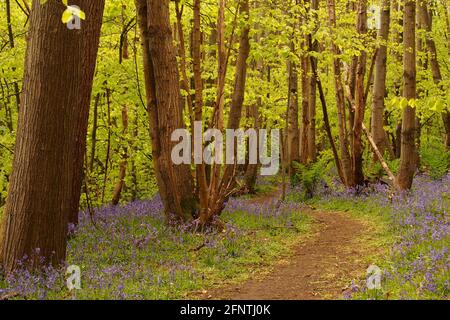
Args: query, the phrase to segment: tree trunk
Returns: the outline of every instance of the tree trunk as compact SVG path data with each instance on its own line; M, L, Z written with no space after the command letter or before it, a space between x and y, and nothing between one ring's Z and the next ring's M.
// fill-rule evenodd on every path
M245 95L245 90L247 75L247 62L250 52L250 45L249 32L250 34L249 19L250 9L248 0L243 0L240 7L240 14L243 15L245 23L241 29L239 49L236 65L235 73L234 86L227 128L235 130L239 129ZM227 164L219 184L219 179L221 170L220 166L215 165L209 186L209 190L208 211L204 211L200 217L200 224L203 226L211 222L211 219L222 211L225 203L231 194L235 186L235 172L236 166ZM223 68L223 74L218 74L225 79L226 67L226 59ZM217 113L215 122L220 130L220 121L218 124L216 120L221 118ZM220 78L218 94L222 94L220 86ZM216 111L221 111L216 105ZM235 143L235 156L237 147ZM220 101L220 95L216 98ZM223 35L218 37L222 38Z
M154 165L160 194L168 218L176 218L182 220L190 220L195 213L197 203L193 190L193 179L188 165L174 165L171 159L171 152L176 143L171 141L171 135L177 129L185 129L181 100L180 81L169 16L169 0L136 0L139 23L142 35L145 79L147 99L147 106L149 114Z
M337 45L333 42L332 47L332 51L335 57L334 58L333 66L335 82L336 101L338 112L339 139L340 145L342 169L344 180L343 182L347 187L354 186L352 172L351 160L349 150L348 134L346 122L345 99L344 89L342 84L341 73L341 63L339 57L340 51ZM329 23L331 28L336 28L335 0L328 0Z
M378 34L378 40L380 43L375 63L375 69L373 93L373 103L371 125L371 133L374 141L381 155L383 155L388 147L388 143L386 131L384 129L385 102L386 92L387 58L387 43L389 39L390 19L390 0L383 0L381 15L381 27Z
M98 124L98 109L100 98L100 94L99 92L96 96L94 105L93 124L92 128L91 145L90 161L89 168L90 172L92 172L93 171L96 153L97 134Z
M203 122L203 91L202 68L201 63L202 59L201 48L201 0L194 0L194 16L193 39L192 43L193 61L195 96L195 121ZM196 166L197 185L198 187L201 211L208 210L208 187L206 175L206 167L204 161L200 161L202 162ZM203 147L203 140L202 145Z
M26 55L22 104L20 110L13 167L7 204L5 212L1 258L6 272L14 270L18 262L27 254L33 266L37 267L39 263L39 256L44 257L47 263L57 264L65 260L68 225L69 219L78 213L78 206L81 193L82 175L91 93L104 4L102 0L96 1L80 0L78 4L86 13L87 19L80 30L69 30L61 21L61 4L53 0L41 5L39 0L35 0L31 11L29 39Z
M219 0L219 8L217 25L218 43L218 72L217 83L216 102L214 112L213 126L215 126L219 130L224 130L224 115L225 93L225 86L227 66L227 54L225 42L225 20L226 0Z
M317 81L313 75L310 79L309 100L309 110L308 114L309 122L307 138L308 142L308 154L307 161L312 162L316 161L317 154L316 143L316 101ZM319 0L311 0L311 5L310 16L317 24L318 22L317 10L319 9ZM314 41L309 49L310 52L317 51L318 47L318 43ZM312 34L307 36L308 48L309 46L309 42L312 42ZM311 67L313 60L310 59Z
M308 53L304 53L304 55L301 59L302 77L301 75L302 98L301 134L300 135L299 141L297 141L297 145L299 145L300 151L300 162L306 165L308 162L308 134L310 123L309 119L310 101L311 78L309 74L310 72L310 62L308 57Z
M417 166L416 160L417 155L416 140L416 114L415 109L408 105L403 111L402 130L401 155L400 166L396 182L398 186L401 190L406 190L411 188L414 176ZM416 25L416 5L415 1L407 0L404 6L404 32L403 36L404 40L404 87L403 92L404 98L410 101L416 99L416 38L415 33Z
M352 142L353 150L352 157L353 183L356 185L364 185L363 162L363 153L364 149L362 141L363 133L363 126L365 110L365 89L364 82L366 71L367 53L363 48L357 60L356 76L355 81L355 108L353 130L353 144ZM359 0L358 7L357 30L362 39L367 33L367 4L366 0Z
M257 164L248 164L246 172L244 176L244 183L248 193L253 194L256 192L255 188L256 184L259 165ZM253 128L256 130L260 129L260 118L259 111L261 104L261 98L258 98L256 104L250 107L250 112L249 116L253 121Z
M236 70L234 82L234 86L228 123L228 129L238 129L240 126L240 122L242 115L242 110L245 94L245 89L247 74L247 62L250 52L250 46L249 35L250 29L248 24L249 6L249 0L242 0L240 11L242 15L246 16L245 21L246 24L241 31L239 51L236 63Z
M113 205L118 205L120 200L121 194L125 183L126 171L128 163L128 150L126 138L121 140L124 140L125 145L123 149L122 159L120 163L118 180L115 186L111 203ZM128 110L127 106L123 106L122 111L123 137L125 138L128 130Z
M298 75L296 63L292 61L288 61L288 73L289 77L288 81L288 98L287 121L287 139L286 143L287 151L287 158L290 175L294 173L293 164L295 162L300 162L300 152L299 119L299 112L298 89ZM292 42L291 47L292 52L294 52L294 45Z
M12 27L11 10L10 0L6 0L6 15L8 35L9 42L11 49L15 48L15 44L13 31ZM20 106L20 92L19 88L18 81L14 81L13 85L14 89L14 94L16 99L17 107L18 109ZM13 71L15 71L15 67L13 67Z

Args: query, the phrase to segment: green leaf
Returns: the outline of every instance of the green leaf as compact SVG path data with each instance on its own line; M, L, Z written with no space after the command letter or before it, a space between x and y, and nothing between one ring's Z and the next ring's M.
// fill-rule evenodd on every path
M62 23L66 24L66 23L70 22L73 18L73 16L72 12L68 9L67 9L63 12L62 17Z

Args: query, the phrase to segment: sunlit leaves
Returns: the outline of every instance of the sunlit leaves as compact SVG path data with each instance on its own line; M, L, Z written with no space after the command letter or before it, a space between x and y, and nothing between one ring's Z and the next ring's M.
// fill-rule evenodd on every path
M62 21L63 23L67 23L69 22L76 17L81 18L79 19L85 20L85 14L83 11L76 7L72 6L67 6L66 10L63 13L62 17ZM66 2L68 1L64 1L62 2Z

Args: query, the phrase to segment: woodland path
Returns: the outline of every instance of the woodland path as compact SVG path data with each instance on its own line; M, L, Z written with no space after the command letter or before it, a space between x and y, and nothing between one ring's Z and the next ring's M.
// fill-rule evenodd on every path
M293 248L294 253L281 259L268 274L258 275L240 285L236 285L207 292L203 298L231 300L304 300L327 299L342 299L344 291L348 289L352 279L358 278L364 275L369 265L366 257L372 253L365 240L371 229L360 221L353 218L348 214L340 212L319 211L309 207L306 212L312 219L312 235ZM273 194L253 201L270 201L277 194Z

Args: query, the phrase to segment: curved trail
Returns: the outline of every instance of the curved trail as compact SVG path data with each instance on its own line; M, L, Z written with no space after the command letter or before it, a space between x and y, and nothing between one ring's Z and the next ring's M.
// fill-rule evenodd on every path
M359 221L352 218L347 213L317 211L313 209L307 209L306 214L313 218L313 236L305 240L293 249L293 254L276 264L271 272L264 276L258 276L242 284L215 290L208 292L208 299L257 300L303 300L326 299L343 299L343 293L348 287L353 279L363 276L368 266L367 256L374 252L367 252L369 248L361 242L369 228Z

